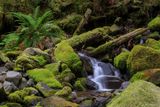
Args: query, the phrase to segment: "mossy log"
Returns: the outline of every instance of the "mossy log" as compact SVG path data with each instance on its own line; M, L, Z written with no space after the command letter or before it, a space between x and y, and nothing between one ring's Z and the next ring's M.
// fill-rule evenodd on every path
M133 38L139 35L140 34L141 34L148 30L148 28L139 28L131 32L121 36L115 39L108 42L108 41L104 44L101 45L93 50L94 51L89 52L90 55L96 57L94 56L98 56L100 54L105 53L109 51L115 47L120 46L118 45L122 45L121 44L126 42L132 38Z
M79 48L86 46L84 47L88 46L95 45L95 44L105 40L108 38L108 35L106 35L110 33L110 27L108 26L103 26L105 27L93 29L92 31L89 31L85 33L83 33L77 36L73 36L72 38L66 40L69 44L71 47L78 49L81 49Z

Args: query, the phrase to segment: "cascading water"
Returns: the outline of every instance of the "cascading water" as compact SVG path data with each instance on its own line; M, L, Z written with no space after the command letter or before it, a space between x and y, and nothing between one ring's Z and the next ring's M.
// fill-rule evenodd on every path
M120 74L118 70L113 67L110 63L106 63L108 64L99 61L94 58L84 55L86 54L79 53L80 57L84 58L88 60L89 60L90 64L92 65L93 71L93 75L88 76L88 78L94 82L98 85L98 90L101 91L108 91L112 90L111 85L115 85L115 83L121 84L120 83L122 82L120 78Z

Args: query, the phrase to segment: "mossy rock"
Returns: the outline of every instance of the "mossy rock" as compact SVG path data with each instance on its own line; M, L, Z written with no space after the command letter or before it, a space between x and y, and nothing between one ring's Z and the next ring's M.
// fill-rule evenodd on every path
M42 97L37 96L33 95L29 95L31 96L25 96L24 99L24 103L29 106L32 105L32 106L37 104L38 102L42 100Z
M139 71L141 71L149 69L159 68L160 66L160 51L152 48L139 45L136 45L132 50L128 58L127 63L128 70L130 71L132 75L138 72Z
M5 52L4 54L1 50L0 53L0 63L5 63L10 62L10 60L5 54Z
M74 85L74 88L79 91L85 91L86 89L86 80L87 82L86 78L81 78L77 79L77 80Z
M24 90L19 90L12 93L8 95L8 96L9 101L21 103L25 102L24 101L24 97L30 95L39 93L38 92L35 88L31 87L28 87L26 88L22 89Z
M45 52L44 52L41 50L37 48L28 48L24 50L21 55L17 57L16 64L16 68L17 68L26 69L24 70L32 69L36 68L41 67L50 62L50 56Z
M3 105L0 105L0 107L22 107L22 105L18 103L14 103L8 102Z
M41 102L41 106L46 107L79 107L79 105L75 103L68 101L62 98L55 96L51 96L53 97L49 97L45 99Z
M160 29L160 16L158 16L156 17L149 22L148 24L148 28L151 29Z
M138 72L135 74L133 76L130 81L133 82L139 80L144 80L154 83L156 85L160 85L160 69L151 69L147 70Z
M145 42L145 46L147 46L155 49L160 50L160 41L158 41L154 39L149 39Z
M71 94L72 90L69 86L65 86L62 90L57 91L55 94L57 96L63 97L67 97Z
M76 77L74 73L71 72L73 71L69 70L71 69L67 67L69 66L64 66L67 64L63 64L61 69L63 70L60 75L57 76L58 80L62 81L60 82L64 82L64 81L69 83L73 82L73 81Z
M75 53L73 49L66 41L62 41L62 42L56 45L56 48L54 52L55 57L56 61L60 61L68 65L68 67L72 70L74 74L82 74L80 73L82 70L82 63L77 53Z
M55 76L52 71L51 71L47 69L35 69L31 70L28 70L27 73L31 79L32 78L34 81L38 82L42 82L49 86L49 87L56 88L62 88L62 87L61 83L57 80L56 80Z
M47 86L46 84L40 82L35 85L37 86L35 86L38 91L45 97L49 97L54 95L57 91L58 90L55 90Z
M45 65L44 68L45 68L51 71L54 75L58 75L60 72L59 73L60 69L60 62L56 62L58 63L53 63Z
M149 82L147 82L142 80L138 80L140 81L136 81L132 83L119 95L112 99L110 103L107 105L105 106L108 107L159 107L160 103L160 88Z
M126 71L127 61L128 57L130 53L131 52L125 51L127 52L122 52L117 56L114 58L114 63L115 67L119 69L123 72Z

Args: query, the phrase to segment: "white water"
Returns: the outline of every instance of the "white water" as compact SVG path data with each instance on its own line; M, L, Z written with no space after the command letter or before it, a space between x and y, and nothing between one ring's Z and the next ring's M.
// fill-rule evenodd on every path
M114 72L114 75L113 73L112 75L113 71L112 73L110 69L109 71L106 67L106 70L105 68L101 68L103 67L99 65L101 64L105 64L104 63L99 61L94 58L89 57L81 53L79 53L80 56L89 60L92 66L93 70L93 75L87 77L90 79L95 82L98 86L98 90L101 91L109 91L113 89L108 89L106 86L106 84L103 78L108 77L114 77L119 78L119 73L118 72ZM107 64L104 66L106 66L111 67L107 65Z

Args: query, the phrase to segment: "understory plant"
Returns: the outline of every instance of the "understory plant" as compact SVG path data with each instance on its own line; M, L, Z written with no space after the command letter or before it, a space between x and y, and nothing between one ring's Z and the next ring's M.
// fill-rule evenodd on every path
M26 47L30 47L30 46L34 47L42 40L46 37L56 37L62 35L61 33L63 33L61 29L51 21L52 16L52 12L51 11L47 11L43 14L41 16L39 9L39 7L37 7L33 13L34 14L27 14L16 12L13 13L13 16L18 19L17 20L20 25L19 30L19 38L18 42L19 44L23 44L25 48Z

